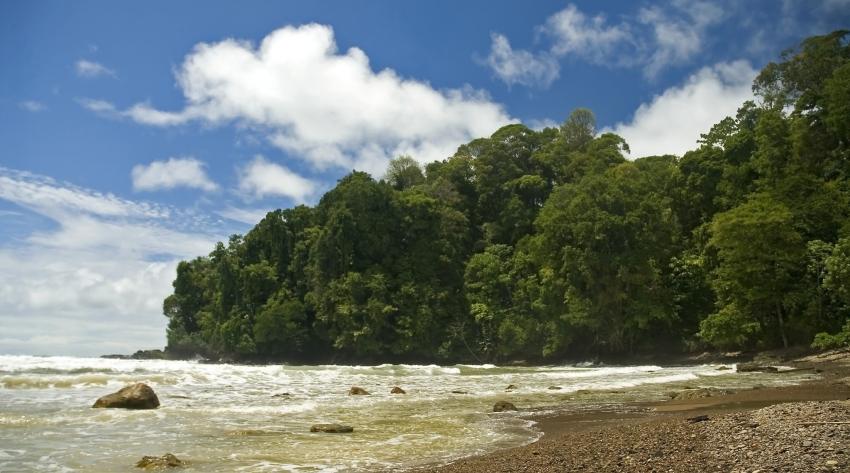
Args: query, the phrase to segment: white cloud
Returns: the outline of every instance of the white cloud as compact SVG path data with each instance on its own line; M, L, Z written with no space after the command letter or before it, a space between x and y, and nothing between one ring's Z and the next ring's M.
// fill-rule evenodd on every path
M149 191L163 189L172 189L178 187L186 187L200 189L206 191L215 191L218 186L207 176L204 163L197 159L189 157L170 158L166 161L154 161L147 165L138 165L134 166L131 173L134 190L142 190Z
M54 218L67 213L81 213L104 217L149 218L167 218L171 212L167 209L153 204L135 202L120 198L110 194L105 194L85 189L66 183L61 184L50 178L22 171L18 171L0 167L0 198L9 201L38 213Z
M541 131L547 128L557 128L561 125L559 123L551 119L547 118L541 119L531 119L524 122L528 127L532 129L537 131Z
M719 6L703 2L688 2L678 1L673 4L677 6L679 15L669 13L657 7L645 8L641 9L638 15L638 20L642 23L651 27L654 38L654 47L645 60L644 73L649 77L654 77L663 69L673 64L679 64L687 61L702 50L704 41L705 32L708 27L719 22L724 16L723 11Z
M646 77L653 78L665 68L686 63L703 50L708 29L722 20L727 15L721 7L709 2L688 0L674 0L667 8L651 7L643 8L614 24L601 14L589 16L571 4L547 18L536 31L550 41L548 48L537 51L512 51L508 39L498 33L494 34L487 64L499 78L509 85L516 83L547 88L558 76L560 58L575 57L596 64L611 67L640 67ZM495 61L489 58L504 58Z
M595 62L602 62L607 61L614 47L621 43L629 41L630 34L628 26L624 24L608 26L604 15L599 15L589 18L574 5L570 4L565 8L549 17L541 30L553 38L552 53L561 56L569 54L576 54L590 59Z
M695 148L701 133L708 132L711 126L728 116L733 116L744 101L753 99L751 84L757 73L748 61L736 61L729 63L719 63L711 67L706 67L689 77L684 84L666 90L638 108L629 123L621 123L602 131L612 131L623 137L629 145L632 157L668 154L682 155L687 151Z
M78 76L86 78L95 78L105 76L113 77L114 79L117 75L115 71L99 63L82 59L76 62L75 67Z
M268 161L261 156L256 156L252 161L238 171L239 182L238 189L244 195L255 198L263 198L269 196L282 196L291 198L297 202L302 203L317 191L317 184L296 174L284 166Z
M87 98L79 98L75 100L85 108L91 111L107 117L116 117L120 116L120 113L113 104L107 101Z
M28 101L23 101L19 103L19 107L24 110L30 112L35 113L43 111L48 107L42 103L37 101L31 100L26 100Z
M246 42L229 39L216 43L197 45L177 70L177 80L186 100L186 106L180 111L163 111L143 102L119 113L147 125L171 126L192 121L219 124L232 122L266 132L269 141L283 150L309 162L318 169L335 167L381 173L391 157L407 152L421 161L442 159L453 154L457 146L476 137L487 136L499 127L512 121L501 105L495 103L483 92L468 89L436 90L424 82L401 77L391 69L373 71L365 53L356 47L340 53L337 48L332 27L309 23L303 26L282 28L271 33L256 47ZM116 109L105 101L80 101L84 106L99 113L112 114Z
M192 229L193 225L209 228L209 224L196 221L201 217L147 203L131 201L53 180L47 177L0 167L0 198L51 221L52 227L33 232L21 240L7 241L0 248L0 322L4 336L0 341L0 353L29 353L94 355L117 352L130 353L137 348L163 347L166 320L161 311L162 299L169 294L178 261L208 253L215 242L229 233L223 229L216 236Z
M514 50L504 35L494 33L491 37L492 42L490 54L486 57L486 62L496 75L508 85L519 84L530 86L548 87L558 76L560 67L556 58L546 53L536 55L524 50Z
M231 207L226 207L225 209L215 212L227 219L234 221L251 225L255 225L266 216L270 209L247 209Z

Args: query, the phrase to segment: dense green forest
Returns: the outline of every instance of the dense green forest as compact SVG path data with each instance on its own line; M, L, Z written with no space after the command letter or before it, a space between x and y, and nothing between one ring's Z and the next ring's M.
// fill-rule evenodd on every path
M850 344L850 46L846 31L810 38L763 69L752 86L758 101L743 103L736 115L715 124L685 156L655 156L627 161L628 144L618 135L596 132L594 115L587 109L574 110L560 127L535 131L516 123L463 145L448 159L422 166L406 155L392 161L382 181L360 171L348 174L314 206L272 211L244 236L234 235L206 256L179 263L173 293L163 302L168 324L168 351L175 355L306 361L536 361L649 352L679 352L706 349L761 349L812 343L822 347Z

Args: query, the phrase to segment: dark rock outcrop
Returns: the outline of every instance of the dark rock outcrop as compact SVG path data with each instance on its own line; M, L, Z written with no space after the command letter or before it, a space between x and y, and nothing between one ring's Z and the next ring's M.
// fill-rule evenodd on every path
M354 431L353 427L339 424L316 424L310 427L310 432L333 433L350 433Z
M138 409L156 409L160 404L158 398L153 389L143 383L139 383L127 386L114 393L101 397L94 403L93 408L115 408Z
M712 388L696 388L694 389L685 389L685 390L670 394L671 400L689 400L726 395L734 393L734 391L724 389Z
M516 406L512 403L507 401L499 401L494 404L493 411L494 412L516 411L517 410Z
M406 391L400 387L396 386L397 387L393 387L390 392L392 394L406 394Z
M368 395L371 393L360 387L354 386L352 387L351 387L348 393L350 395Z
M777 367L755 362L751 362L749 363L739 363L736 367L738 372L779 372Z
M509 384L506 388L506 391L508 391L512 390L517 389L517 386L513 384Z
M160 457L150 456L144 456L141 460L136 463L136 467L140 468L149 469L172 468L185 466L187 463L181 460L171 453L168 453Z

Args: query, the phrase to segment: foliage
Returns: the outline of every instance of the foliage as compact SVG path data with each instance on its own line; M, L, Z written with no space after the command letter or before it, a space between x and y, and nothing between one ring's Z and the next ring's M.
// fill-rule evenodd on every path
M409 155L391 159L383 181L358 171L344 177L314 207L302 206L270 212L248 233L217 244L208 256L178 263L173 293L164 300L169 351L177 355L308 361L464 361L555 360L564 358L694 349L709 345L720 349L767 348L812 341L818 347L846 345L850 339L850 107L850 49L845 31L808 39L762 71L753 85L759 102L744 102L735 116L725 118L704 133L696 148L681 156L655 156L627 161L628 144L619 135L596 132L596 119L588 109L575 109L560 127L536 131L515 123L461 145L453 156L422 166Z

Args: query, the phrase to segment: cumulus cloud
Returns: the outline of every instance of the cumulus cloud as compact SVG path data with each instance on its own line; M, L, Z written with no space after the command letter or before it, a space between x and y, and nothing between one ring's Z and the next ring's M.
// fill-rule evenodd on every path
M30 112L35 113L43 111L48 107L42 103L37 101L31 100L26 100L28 101L23 101L19 103L19 107L24 110Z
M188 157L170 158L166 161L154 161L147 165L138 165L134 166L131 173L134 190L140 190L149 191L182 187L194 188L206 191L215 191L218 186L207 176L204 163L195 158Z
M56 181L47 177L0 167L0 199L19 207L20 211L39 216L50 222L20 239L6 241L0 247L0 325L5 329L0 343L0 353L27 353L97 355L109 352L130 352L139 348L163 347L166 319L161 314L162 299L170 293L178 261L208 253L214 244L230 232L205 222L201 217L153 204L129 200Z
M467 89L436 90L425 82L401 77L391 69L374 71L365 52L355 47L339 52L332 27L316 24L289 26L272 32L256 46L244 41L229 39L215 43L199 43L176 71L177 82L185 97L185 108L175 111L161 110L147 103L140 103L120 112L107 102L87 100L80 103L97 113L116 114L151 126L171 126L194 121L216 125L235 122L264 132L270 143L322 170L333 167L381 173L392 156L410 154L422 161L442 159L452 154L458 145L477 137L489 135L495 129L512 121L501 105L495 103L483 92Z
M92 61L81 59L76 62L75 67L76 72L79 77L90 78L94 78L106 76L111 77L117 77L115 71L99 63Z
M587 58L595 62L604 62L609 60L609 56L617 45L629 41L630 37L629 27L625 24L613 25L608 25L605 16L600 14L589 18L574 5L570 4L565 8L549 17L541 30L553 39L551 50L555 55L561 56L569 54L576 54Z
M244 195L254 198L263 198L269 196L281 196L288 197L299 203L305 202L307 198L317 192L317 184L293 172L284 166L268 161L263 156L256 156L252 161L238 171L238 189Z
M651 7L641 8L618 22L611 22L602 14L588 15L571 4L547 18L544 23L536 28L538 35L548 39L549 45L539 51L511 50L509 40L498 33L494 33L487 64L497 77L508 85L517 84L547 88L559 75L559 58L574 57L596 64L611 67L640 67L647 78L653 78L663 69L688 62L703 50L708 28L721 22L725 15L723 8L709 2L675 0L667 8Z
M736 61L729 63L719 63L711 67L706 67L691 76L681 85L670 88L653 98L650 102L642 104L635 112L630 122L621 123L602 131L612 131L622 136L629 145L632 157L669 154L681 155L695 147L701 133L707 132L711 126L728 116L733 116L744 101L754 99L751 84L757 72L748 61Z
M486 63L500 79L509 85L518 84L529 86L547 87L558 77L560 68L556 58L544 52L536 55L526 50L514 50L509 41L504 35L494 33L491 37L492 42L491 51L486 59Z
M678 7L678 15L672 14L657 7L643 8L638 15L638 20L651 28L655 47L646 57L644 71L647 76L654 77L663 69L672 64L684 63L702 50L705 33L708 27L718 23L724 16L723 10L717 5L704 2L686 2L681 1L673 3Z

